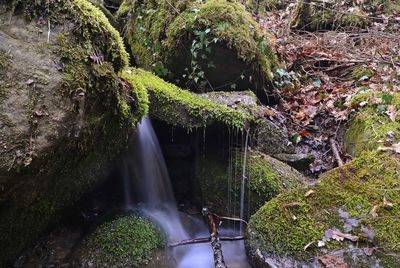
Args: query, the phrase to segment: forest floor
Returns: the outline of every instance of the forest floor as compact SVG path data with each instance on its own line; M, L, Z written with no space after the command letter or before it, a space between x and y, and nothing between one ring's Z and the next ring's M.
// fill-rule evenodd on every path
M279 103L264 113L273 120L283 120L293 140L299 146L318 151L322 154L310 167L308 175L316 176L327 170L339 165L340 161L346 162L351 160L351 156L345 150L343 140L343 132L356 107L350 103L356 92L367 89L379 92L383 92L389 96L400 90L400 13L389 16L381 15L367 16L370 25L363 29L358 28L325 30L311 32L289 28L289 21L292 17L296 8L296 4L290 4L283 10L271 11L267 17L253 16L266 36L270 41L270 47L275 48L284 64L284 68L277 70L283 82L275 85L280 93ZM392 104L378 107L393 120L400 114ZM381 99L368 99L378 106L386 101Z

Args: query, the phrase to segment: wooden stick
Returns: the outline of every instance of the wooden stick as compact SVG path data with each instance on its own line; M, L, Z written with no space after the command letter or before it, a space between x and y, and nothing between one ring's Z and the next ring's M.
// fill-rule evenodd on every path
M330 146L331 146L334 157L335 157L338 164L338 166L343 166L344 164L340 156L340 154L336 145L335 139L333 138L329 138Z
M168 247L174 247L184 245L199 243L203 243L210 242L211 240L210 236L205 238L199 238L183 240L181 241L169 244L168 243ZM218 238L222 241L232 241L243 240L244 238L244 236L221 236Z
M214 214L211 214L207 208L203 208L202 213L203 215L208 221L210 236L211 245L213 250L214 260L214 264L216 268L227 268L226 264L225 264L223 255L222 253L221 244L218 232L218 225L215 221L213 215Z

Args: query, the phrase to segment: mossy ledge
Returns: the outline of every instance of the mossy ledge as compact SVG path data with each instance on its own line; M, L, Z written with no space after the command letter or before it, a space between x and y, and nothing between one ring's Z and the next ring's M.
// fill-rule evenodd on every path
M158 227L140 212L131 212L127 215L122 215L113 220L107 221L98 227L84 239L80 249L79 267L137 267L141 265L148 264L155 250L165 248L166 244L166 239Z
M128 55L123 46L122 39L100 11L88 2L81 0L57 1L8 1L0 0L0 32L3 38L0 46L1 64L8 68L0 68L0 101L3 106L1 117L7 117L7 122L1 121L0 178L0 266L5 266L15 259L23 248L27 246L45 230L60 219L65 208L72 205L95 184L100 182L108 173L114 160L125 146L133 125L147 112L147 93L136 87L123 88L118 73L128 64ZM47 30L48 20L51 25L51 31Z
M317 257L326 253L341 257L352 267L363 267L367 264L378 263L384 267L395 267L389 265L394 261L399 261L397 256L400 249L400 191L389 191L400 187L400 164L397 158L392 157L385 152L364 152L360 157L341 167L335 169L322 175L319 183L307 188L293 190L283 193L267 203L251 217L248 228L248 236L245 243L248 254L251 260L260 267L280 266L298 266L302 265L320 267ZM341 242L332 239L326 242L324 247L318 247L318 242L324 238L325 230L334 229L359 237L358 242L359 254L354 251L355 243L345 241ZM378 251L368 258L361 249L378 247ZM390 199L393 207L384 204L384 196ZM374 217L371 212L375 208L378 217Z
M149 110L150 116L157 119L165 122L172 126L183 127L189 129L200 127L204 127L215 122L220 122L231 128L243 129L247 123L254 121L254 116L251 115L249 111L244 108L240 111L215 103L200 95L181 89L176 86L165 81L151 73L140 69L128 68L123 73L123 77L134 84L141 84L148 90L149 98Z

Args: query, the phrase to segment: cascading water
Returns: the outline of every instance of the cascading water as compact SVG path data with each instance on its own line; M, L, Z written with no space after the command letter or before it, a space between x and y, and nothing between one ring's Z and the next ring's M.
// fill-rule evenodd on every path
M190 238L183 226L173 194L168 172L166 166L158 141L151 124L149 118L144 118L138 126L136 137L132 140L130 153L123 162L123 173L125 200L127 209L133 209L131 185L134 178L135 200L143 204L140 206L141 210L160 225L167 235L168 244L191 238L208 237L209 235L207 227L200 219L186 216L186 221L190 222L189 226L191 235ZM195 244L174 248L171 252L177 262L173 267L184 268L209 268L214 267L213 254L210 244L206 243L204 244ZM235 242L223 242L224 254L227 258L229 267L238 267L242 268L249 267L246 258L244 248L243 241ZM221 229L221 233L225 233L230 234L233 230L225 229Z
M125 159L124 164L125 197L127 210L132 208L132 201L130 183L135 177L135 197L139 202L144 204L142 210L162 227L167 234L168 242L176 242L188 238L180 220L179 213L177 209L167 169L158 141L150 121L146 116L137 127L137 136L132 140L130 156Z

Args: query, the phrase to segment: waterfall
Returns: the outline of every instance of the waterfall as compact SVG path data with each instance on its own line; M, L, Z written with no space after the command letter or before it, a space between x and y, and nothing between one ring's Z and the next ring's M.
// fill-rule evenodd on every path
M146 117L138 124L136 137L133 138L130 147L130 151L124 162L123 173L125 192L126 209L132 209L131 187L130 182L134 180L135 197L139 203L143 203L142 210L146 214L159 224L167 235L168 242L176 242L188 238L180 220L179 212L176 207L176 202L173 193L166 165L155 133L151 124L150 120Z

